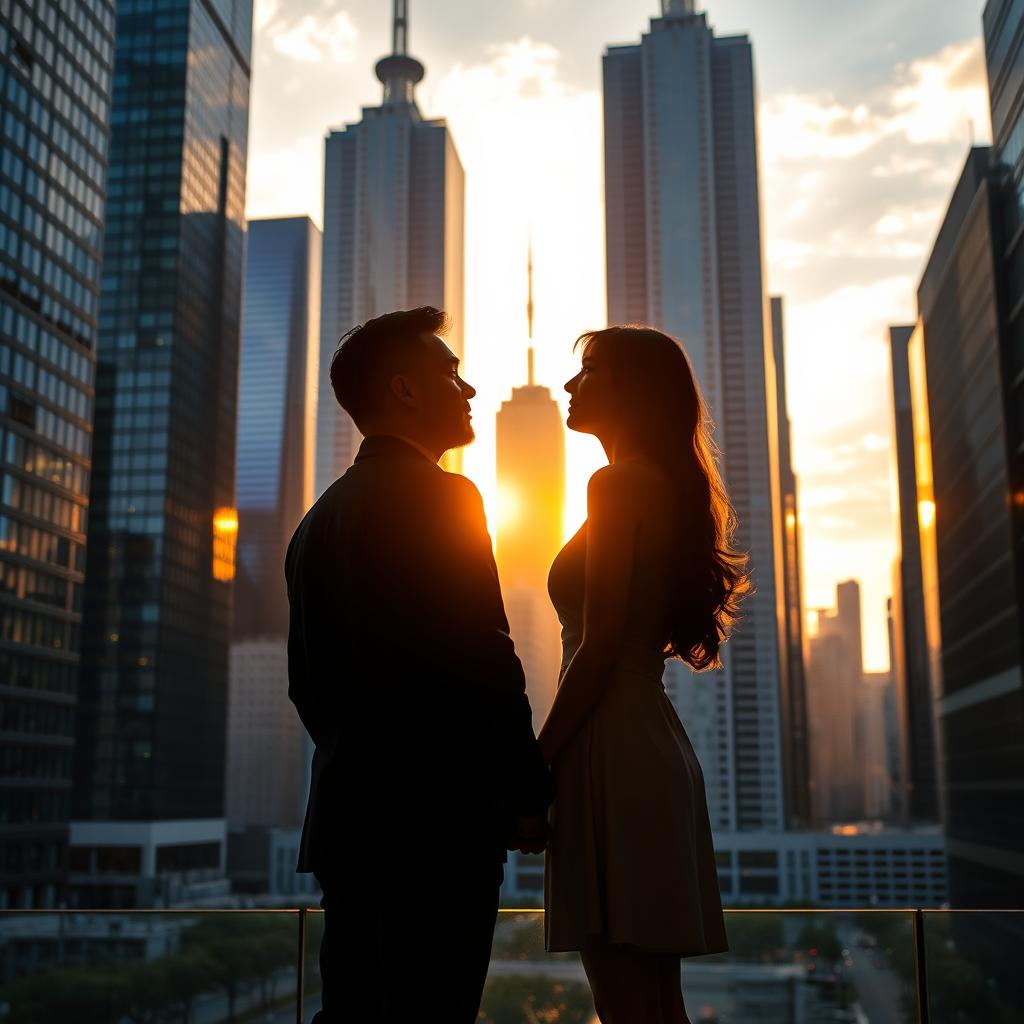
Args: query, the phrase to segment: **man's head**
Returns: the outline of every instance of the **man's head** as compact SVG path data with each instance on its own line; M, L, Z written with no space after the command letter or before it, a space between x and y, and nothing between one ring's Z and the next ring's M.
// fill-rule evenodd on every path
M335 396L364 436L390 434L410 438L440 457L446 450L467 444L475 438L470 419L469 401L477 392L458 375L459 361L441 338L448 328L447 314L430 306L411 310L393 312L372 319L344 335L331 362L330 377Z

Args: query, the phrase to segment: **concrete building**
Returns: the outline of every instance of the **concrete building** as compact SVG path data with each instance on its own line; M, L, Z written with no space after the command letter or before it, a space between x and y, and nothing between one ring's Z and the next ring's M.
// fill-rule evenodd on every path
M528 261L528 325L527 384L513 389L511 399L504 402L496 416L496 465L501 512L496 526L496 556L512 637L524 668L535 728L539 729L553 700L561 658L560 626L547 592L548 571L562 545L565 496L565 439L562 413L549 389L534 380L532 257Z
M114 0L62 5L5 4L0 11L0 76L3 82L3 136L0 166L0 684L4 694L0 714L0 909L54 907L62 900L66 868L85 562L86 506L89 492L96 351L115 30Z
M352 421L336 404L329 380L330 363L340 338L357 324L392 310L431 305L447 310L453 321L447 344L458 357L463 356L463 320L464 174L450 133L443 120L424 121L416 103L413 89L426 73L423 65L408 54L408 0L394 0L393 53L376 64L376 73L383 86L383 104L364 109L361 122L330 132L325 142L324 217L319 404L318 408L315 498L350 465L360 439ZM444 464L453 469L462 464L457 451Z
M147 875L109 895L103 878L82 880L84 855L75 851L76 836L90 835L89 846L137 846L135 832L176 835L179 822L199 822L170 844L195 846L164 858L170 869L194 863L203 871L223 864L225 750L229 644L238 519L234 506L238 361L240 338L252 0L178 0L161 12L162 26L155 34L152 9L125 4L118 17L96 391L96 407L73 801L72 844L80 886L70 897L79 906L131 906L110 900L146 899Z
M863 755L859 720L863 682L862 633L859 583L850 579L837 585L836 609L817 609L817 632L809 640L808 671L808 699L811 728L811 785L815 820L825 823L856 820L865 817Z
M782 545L774 369L763 285L756 95L751 44L745 36L717 37L691 0L662 0L662 16L654 19L638 44L608 47L603 59L608 317L610 323L648 322L682 340L717 424L716 439L724 453L723 472L739 516L738 546L750 552L756 594L744 604L744 620L725 649L725 669L695 680L681 663L669 663L665 684L695 745L705 773L712 823L715 830L783 828L787 819L780 673Z
M878 825L847 824L830 830L773 832L716 832L715 843L720 888L724 904L798 905L831 908L876 908L939 907L949 900L944 838L935 826L910 830L884 829ZM543 894L543 859L511 853L501 894L503 906L538 906Z

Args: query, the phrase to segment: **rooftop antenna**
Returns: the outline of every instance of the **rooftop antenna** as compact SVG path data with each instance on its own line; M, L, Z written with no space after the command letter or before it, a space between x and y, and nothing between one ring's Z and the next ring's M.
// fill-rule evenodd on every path
M661 0L661 12L663 17L681 16L692 15L696 13L695 8L696 0Z
M534 360L535 356L533 342L533 317L534 311L532 281L533 272L532 255L532 235L528 242L528 299L527 303L528 333L529 344L528 349L528 386L533 387L535 382L534 375Z
M375 67L375 73L384 86L384 105L410 104L414 102L414 87L425 75L424 65L408 54L408 0L393 0L392 54L381 59Z

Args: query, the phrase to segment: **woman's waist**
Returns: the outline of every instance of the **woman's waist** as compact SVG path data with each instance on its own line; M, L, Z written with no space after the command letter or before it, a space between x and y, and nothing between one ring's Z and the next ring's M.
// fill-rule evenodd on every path
M656 644L650 643L629 642L622 646L612 662L610 678L614 679L623 676L640 676L652 679L660 683L664 673L666 656ZM578 640L572 641L567 640L563 644L563 657L561 671L565 671L580 645Z

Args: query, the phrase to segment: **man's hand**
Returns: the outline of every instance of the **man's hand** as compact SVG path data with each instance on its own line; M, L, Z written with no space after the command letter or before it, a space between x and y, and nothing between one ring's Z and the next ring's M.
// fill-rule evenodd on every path
M514 826L513 835L508 844L508 849L518 849L521 854L539 854L543 852L547 844L548 834L548 826L546 817L539 816L517 816L514 820Z

